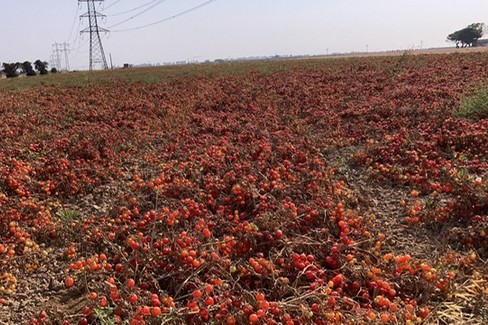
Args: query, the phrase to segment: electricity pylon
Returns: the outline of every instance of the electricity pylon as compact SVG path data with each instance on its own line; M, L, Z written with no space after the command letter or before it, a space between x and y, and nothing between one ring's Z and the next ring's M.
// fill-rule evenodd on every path
M102 28L98 26L98 17L105 17L104 15L96 11L95 2L102 2L105 0L78 0L79 3L86 2L87 4L88 11L84 14L79 17L84 18L88 18L89 26L80 32L83 33L89 33L90 40L89 63L89 70L93 70L96 64L101 65L102 69L108 69L108 66L103 48L101 39L100 34L102 32L110 32L106 29Z
M68 54L70 52L69 48L69 44L65 42L61 44L61 52L64 52L65 67L66 71L68 71L70 70Z
M61 71L63 67L62 68L61 59L61 53L65 52L64 53L64 69L65 71L69 71L69 63L68 54L70 50L69 49L69 44L67 43L54 43L53 46L53 55L52 62L54 62L55 63L51 65L54 67L59 71Z
M60 54L61 50L60 48L60 44L56 43L55 43L51 46L53 46L53 51L52 60L53 62L52 67L56 68L58 70L56 71L61 71L61 58Z

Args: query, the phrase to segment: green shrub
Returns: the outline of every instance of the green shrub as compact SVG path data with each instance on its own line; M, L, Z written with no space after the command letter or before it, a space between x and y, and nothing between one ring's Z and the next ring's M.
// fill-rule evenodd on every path
M458 110L454 110L453 113L454 116L464 118L475 120L483 119L484 118L488 118L488 86L484 86L477 91L474 95L466 97L462 100L461 104Z

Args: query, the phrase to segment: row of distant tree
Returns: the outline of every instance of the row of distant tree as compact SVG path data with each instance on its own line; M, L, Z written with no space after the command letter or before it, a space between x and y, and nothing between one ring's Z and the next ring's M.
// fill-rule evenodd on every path
M30 61L11 63L2 63L3 68L0 72L3 72L7 78L13 78L23 74L27 76L45 75L49 73L48 68L48 63L39 59L34 62L34 68ZM457 47L463 47L476 46L478 40L483 36L485 29L485 24L481 23L474 23L462 29L454 32L448 35L447 40L455 43ZM55 73L57 72L56 68L52 68L50 73Z
M3 72L7 78L12 78L17 77L21 74L25 74L27 76L45 75L49 73L48 67L48 63L44 61L37 59L33 64L29 61L12 63L3 63L2 65L3 69L0 72ZM55 68L51 69L52 74L53 73L57 72Z

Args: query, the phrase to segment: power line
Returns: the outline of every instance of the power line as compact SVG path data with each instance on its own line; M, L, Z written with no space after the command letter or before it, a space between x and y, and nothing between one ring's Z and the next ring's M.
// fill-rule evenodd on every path
M218 0L210 0L193 7L189 9L176 14L163 19L152 23L132 28L117 30L111 30L111 32L123 32L137 30L149 27L157 24L162 23L167 21L181 16L189 13L196 10L208 5Z
M158 2L145 9L138 13L128 18L117 23L113 25L108 27L110 29L114 27L118 26L139 16L152 9L157 6L166 1L167 0L158 0Z
M78 17L78 13L80 8L80 4L78 2L77 7L74 20L73 21L70 32L67 42L70 42L74 28L76 21Z
M121 12L114 14L108 14L105 16L112 17L123 15L137 10L147 6L159 0L152 0L150 1L132 9Z
M122 0L116 0L116 1L109 5L102 10L104 10L108 9L120 2Z
M72 51L76 45L76 41L79 40L79 35L80 37L81 33L77 33L75 39L71 42L69 43L72 43ZM77 30L78 31L80 31L80 28L82 23L82 19L80 18L78 23Z
M90 39L91 38L87 38L82 44L82 41L80 37L79 40L78 47L74 56L77 57L78 55L78 54L82 53L86 53L90 52L88 50L82 51L80 51L82 47L83 47L88 44L88 43Z
M76 54L73 56L77 56L80 51L81 44L82 40L80 37L81 34L82 36L81 29L83 20L80 17L77 28L77 31L81 31L78 33L76 33L76 36L73 41L69 42L71 44L71 48L70 50L71 52L75 51L76 46L78 43L78 47L76 50ZM86 44L85 42L84 46Z

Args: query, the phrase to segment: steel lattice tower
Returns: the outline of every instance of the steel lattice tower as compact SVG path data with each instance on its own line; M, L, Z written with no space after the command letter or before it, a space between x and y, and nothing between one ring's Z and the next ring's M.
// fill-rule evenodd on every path
M96 2L102 2L105 0L78 0L79 3L86 2L87 4L88 11L84 14L79 17L84 18L88 18L89 23L89 27L81 31L81 33L89 33L90 41L89 64L89 70L93 70L95 65L99 64L104 69L108 69L108 66L103 48L101 39L100 32L110 32L106 29L102 28L98 26L98 17L104 17L104 15L96 11Z
M70 52L68 43L54 43L53 46L53 54L51 60L51 65L59 71L62 71L61 57L61 53L64 52L64 70L66 71L70 71L68 53Z

